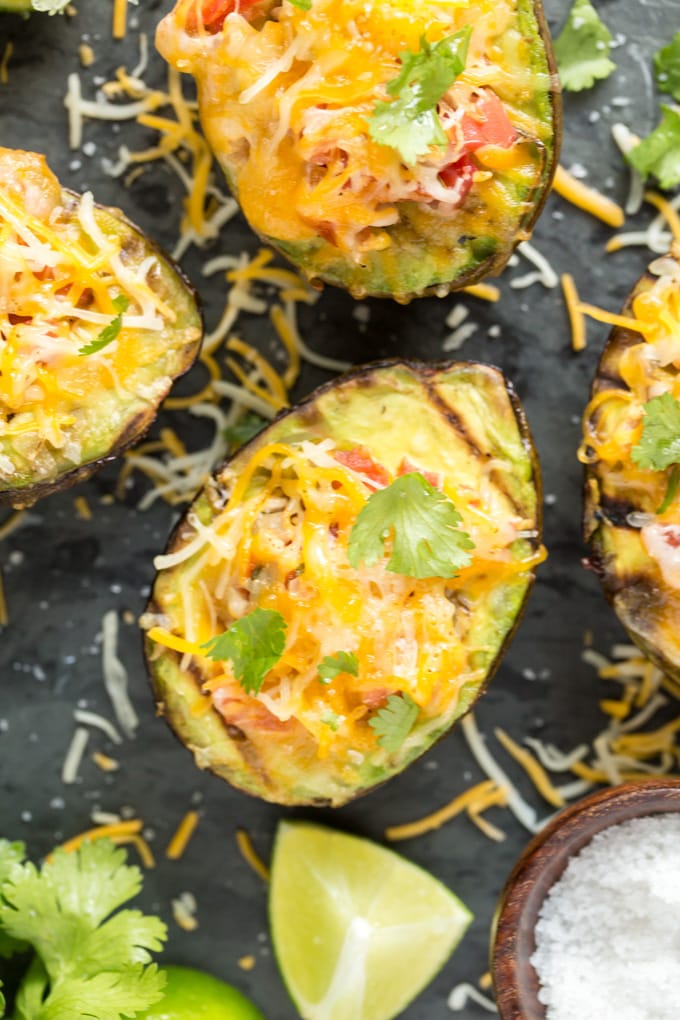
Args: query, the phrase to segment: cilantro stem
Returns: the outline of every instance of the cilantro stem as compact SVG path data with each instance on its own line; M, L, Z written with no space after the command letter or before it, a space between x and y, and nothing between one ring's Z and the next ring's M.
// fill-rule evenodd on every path
M657 516L663 514L668 508L674 499L678 489L678 484L680 481L680 464L674 464L671 469L668 479L667 486L664 498L662 502L656 511Z

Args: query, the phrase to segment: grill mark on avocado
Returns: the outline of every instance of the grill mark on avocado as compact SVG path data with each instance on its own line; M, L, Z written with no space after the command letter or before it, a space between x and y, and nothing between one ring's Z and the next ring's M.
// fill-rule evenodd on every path
M639 530L633 527L628 521L629 514L640 511L638 507L633 503L626 500L609 497L601 492L599 504L594 511L595 518L603 524L632 531Z

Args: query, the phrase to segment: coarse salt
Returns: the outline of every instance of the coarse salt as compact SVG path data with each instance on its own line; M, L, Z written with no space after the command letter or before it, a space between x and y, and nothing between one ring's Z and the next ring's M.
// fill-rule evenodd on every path
M572 859L543 902L535 932L537 948L531 959L540 981L539 1000L547 1006L547 1020L677 1020L680 982L680 813L637 818L609 828L600 833Z

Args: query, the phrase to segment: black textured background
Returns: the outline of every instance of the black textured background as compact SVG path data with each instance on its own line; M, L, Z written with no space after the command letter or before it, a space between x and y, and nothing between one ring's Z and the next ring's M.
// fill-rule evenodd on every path
M295 1016L273 962L268 936L265 888L235 850L234 829L243 825L267 859L278 817L296 814L251 799L197 769L162 721L155 720L136 625L121 622L120 653L130 673L132 695L141 719L138 737L113 753L122 760L120 772L105 776L86 758L77 784L65 788L58 774L74 728L73 710L78 704L112 716L101 678L99 635L102 615L110 609L140 614L152 578L152 558L163 548L177 511L159 502L144 514L134 509L145 483L136 484L124 501L100 506L100 498L114 489L118 469L112 465L82 487L41 501L0 548L10 622L0 633L0 835L25 840L33 856L89 826L91 808L135 810L151 829L160 864L147 874L142 904L170 921L169 960L206 967L250 993L270 1020L291 1020ZM358 361L391 355L441 358L447 311L462 300L479 328L459 356L494 362L513 380L525 407L541 458L546 495L544 542L549 550L515 641L476 712L479 726L487 735L499 724L517 738L533 734L565 748L594 736L604 724L597 700L609 692L580 657L587 629L603 651L622 636L592 576L581 567L579 421L606 329L590 321L588 350L573 354L560 289L511 290L509 280L532 269L526 262L501 278L502 301L491 306L465 296L422 300L406 308L372 300L369 323L360 330L351 298L327 290L315 306L302 312L301 328L310 345L330 355ZM111 0L77 0L73 18L0 16L0 54L9 38L14 44L8 84L0 85L0 144L42 150L65 184L121 208L158 241L173 244L182 190L171 172L158 165L127 189L101 172L101 156L114 158L121 140L136 149L150 143L151 135L134 124L85 123L84 139L95 146L90 156L68 150L64 97L67 73L78 69L77 48L82 39L91 42L97 62L81 76L87 97L123 63L131 70L138 58L138 29L152 33L171 0L144 0L129 9L131 28L124 42L111 41ZM616 37L616 73L584 94L565 96L564 166L583 165L589 182L623 202L628 178L609 131L618 119L645 135L657 122L658 101L650 77L652 53L680 27L677 0L604 0L596 5ZM403 1015L410 1020L433 1020L450 1015L445 999L456 982L476 979L486 969L489 923L502 882L528 836L506 811L489 815L508 832L504 844L492 844L464 818L398 848L452 887L477 915L473 926L447 967ZM572 271L583 297L615 311L651 256L639 248L604 256L610 229L552 196L535 231L534 242L559 272ZM418 817L481 778L460 734L455 731L409 770L378 791L339 811L306 814L380 840L385 826ZM165 862L163 848L186 809L199 803L202 822L182 861ZM201 280L195 248L183 265L202 292L209 326L215 323L223 293L219 279ZM226 227L209 253L256 251L258 244L240 218ZM199 930L186 934L171 921L170 899L187 889L198 901ZM268 320L245 316L243 331L270 352L274 338ZM186 437L203 435L200 421L168 412L166 420ZM547 809L494 742L494 750L541 813ZM327 375L305 367L295 395L300 397ZM96 512L92 521L78 520L72 501L83 493ZM550 0L546 7L551 28L558 29L568 4ZM164 63L154 54L145 79L164 84ZM236 960L249 952L258 958L254 971L243 973ZM461 1014L471 1020L488 1015L472 1004ZM89 746L111 751L103 737L93 732ZM652 213L646 206L631 224L647 223ZM486 335L491 325L500 325L500 338Z

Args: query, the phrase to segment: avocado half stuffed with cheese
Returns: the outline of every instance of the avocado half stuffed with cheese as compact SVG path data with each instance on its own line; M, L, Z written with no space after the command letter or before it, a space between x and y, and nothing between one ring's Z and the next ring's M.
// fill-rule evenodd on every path
M249 793L283 804L341 804L404 769L465 713L488 681L515 626L541 557L539 473L525 418L514 395L497 368L465 363L436 365L398 362L367 366L316 391L307 400L283 414L220 468L180 522L165 553L156 559L158 573L144 620L146 653L159 708L198 762Z
M584 531L590 546L590 563L600 577L607 596L631 638L668 674L680 680L680 446L680 246L666 256L656 259L635 286L604 349L584 419L584 440L580 455L586 466Z
M203 330L193 290L175 266L117 211L96 206L90 193L80 196L63 189L41 155L0 148L0 294L0 504L29 505L39 498L89 476L99 466L133 443L146 431L175 378L188 370L198 352Z
M158 28L157 47L170 64L197 79L201 121L206 135L253 230L290 259L310 281L341 285L356 296L388 296L403 301L430 291L442 294L502 270L517 242L527 238L550 187L559 144L560 122L559 88L540 0L371 0L180 0Z

